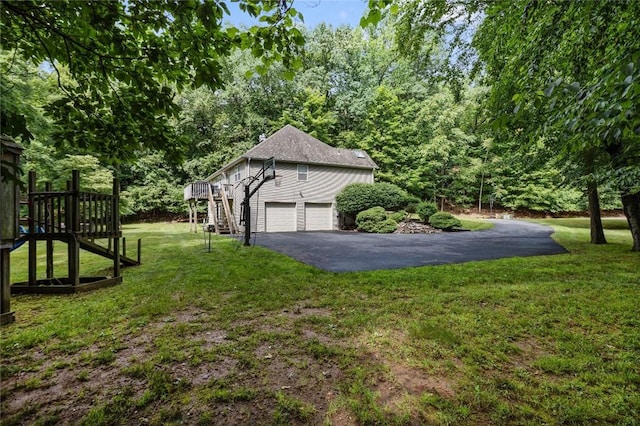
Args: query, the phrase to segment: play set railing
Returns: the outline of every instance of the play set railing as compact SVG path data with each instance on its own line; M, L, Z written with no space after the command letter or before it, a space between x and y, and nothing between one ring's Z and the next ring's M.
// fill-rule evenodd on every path
M119 188L114 187L114 194L105 194L89 192L83 192L79 190L79 172L74 171L72 181L68 182L66 191L52 191L50 182L46 184L45 191L36 192L35 183L35 174L30 172L29 179L28 204L29 211L28 218L28 233L38 239L44 239L61 237L65 234L73 234L80 238L95 239L114 237L120 236L119 209Z

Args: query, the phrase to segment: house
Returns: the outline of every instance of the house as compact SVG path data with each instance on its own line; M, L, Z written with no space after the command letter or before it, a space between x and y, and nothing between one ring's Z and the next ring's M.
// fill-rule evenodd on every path
M273 157L275 161L275 178L265 182L251 198L251 232L266 232L336 230L339 225L335 202L336 195L348 184L356 182L373 184L376 165L364 151L332 147L290 125L282 128L207 178L214 188L222 188L235 218L236 223L240 223L242 201L244 197L244 186L247 177L256 176L261 170L265 161ZM215 217L220 218L220 209L215 208L213 212L209 212L210 221ZM254 182L250 188L257 186L258 182Z

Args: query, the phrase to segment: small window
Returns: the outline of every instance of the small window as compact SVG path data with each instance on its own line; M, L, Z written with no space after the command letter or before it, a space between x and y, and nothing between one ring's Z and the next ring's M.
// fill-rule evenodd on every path
M308 179L308 165L304 165L300 164L297 167L298 181L307 181Z
M241 168L239 163L235 168L234 171L233 177L233 181L236 182L240 181L241 177Z

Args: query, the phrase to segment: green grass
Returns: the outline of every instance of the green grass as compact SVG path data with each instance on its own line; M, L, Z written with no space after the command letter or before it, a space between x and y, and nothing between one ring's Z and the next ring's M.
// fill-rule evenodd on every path
M631 239L622 220L605 219L607 246L590 245L587 219L552 219L537 221L555 227L554 238L569 250L569 254L381 271L338 274L325 272L259 247L243 247L231 238L213 237L211 253L204 251L202 234L189 234L185 224L138 224L125 227L128 240L143 238L143 266L125 269L123 285L83 294L62 296L16 296L11 301L18 322L1 329L2 424L48 423L111 424L123 418L155 424L228 422L232 415L241 424L336 423L349 417L361 424L637 424L640 417L640 256L630 251ZM82 253L81 260L84 274L108 273L110 261ZM12 253L12 281L26 280L26 247ZM63 379L74 392L63 396L67 407L51 397L53 387ZM64 246L59 245L55 267L64 272Z
M483 220L470 219L466 218L458 218L462 224L462 228L473 231L477 231L489 229L493 228L495 226L491 222Z

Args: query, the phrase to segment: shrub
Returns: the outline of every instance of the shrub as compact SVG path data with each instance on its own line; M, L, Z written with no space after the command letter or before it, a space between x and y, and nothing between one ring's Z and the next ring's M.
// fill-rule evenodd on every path
M418 203L414 202L410 202L406 205L405 210L406 212L410 214L416 213Z
M422 221L426 223L432 215L438 212L438 208L436 204L432 202L420 202L416 207L416 212Z
M410 194L407 194L407 197L406 197L404 210L409 214L416 213L416 209L418 204L421 202L420 198Z
M402 210L401 211L393 212L388 214L388 218L392 220L397 223L401 222L405 220L408 213Z
M397 210L403 208L411 197L407 192L395 185L383 182L370 184L364 183L355 183L347 185L336 197L336 209L341 213L355 215L358 213L376 206L380 206L385 210Z
M449 213L443 212L439 212L434 214L429 217L429 221L430 225L436 228L444 230L449 230L462 229L462 224L459 220Z
M370 232L374 234L390 234L398 228L398 224L395 220L391 219L386 219L381 222L372 222L365 228L367 229L362 229L358 228L358 230L365 232Z
M376 206L363 211L357 214L356 221L357 225L363 224L367 222L379 222L387 219L385 209L379 206Z
M372 233L390 233L396 230L397 224L393 219L387 218L384 208L377 206L363 211L358 214L356 218L356 223L359 231Z

